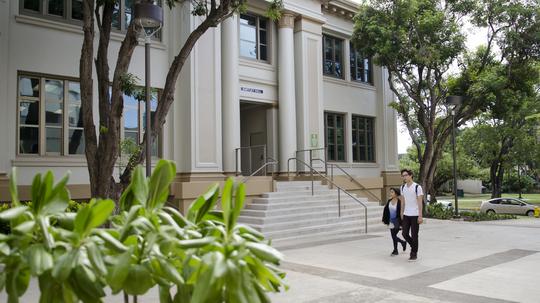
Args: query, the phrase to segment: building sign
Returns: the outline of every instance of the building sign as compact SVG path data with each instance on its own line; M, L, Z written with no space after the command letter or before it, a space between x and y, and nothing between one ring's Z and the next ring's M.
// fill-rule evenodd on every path
M259 94L263 94L263 90L262 89L250 88L246 87L242 87L240 88L242 92L246 92Z
M310 139L312 149L313 148L319 147L318 146L318 134L311 134Z

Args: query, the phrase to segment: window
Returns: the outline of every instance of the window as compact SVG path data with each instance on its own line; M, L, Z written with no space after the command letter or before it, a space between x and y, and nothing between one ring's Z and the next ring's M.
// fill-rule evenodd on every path
M374 139L374 118L368 117L356 116L352 116L352 138L353 160L355 162L375 162Z
M85 147L81 102L80 85L78 81L51 76L20 75L18 83L18 138L19 154L24 155L58 156L65 155L84 155ZM134 97L124 96L123 131L123 139L132 139L134 143L140 143L143 139L145 124L145 104L136 100ZM160 136L152 145L152 156L158 156L159 152ZM152 120L157 106L156 94L153 94L151 102L152 114Z
M84 154L84 137L83 130L80 93L80 86L77 81L52 77L42 77L27 75L20 75L18 83L18 138L19 154L52 155L69 155Z
M268 60L268 25L269 23L267 19L258 16L247 14L240 14L240 30L239 34L240 42L240 56L257 60L266 61Z
M74 23L80 24L83 18L83 0L20 0L21 13L34 16L39 15L43 17L55 20L63 20ZM112 20L112 28L119 31L126 31L133 18L133 7L136 1L137 0L116 0L114 6ZM157 5L162 5L162 0L154 1ZM158 31L155 37L159 39L160 31Z
M327 35L323 35L323 71L324 75L326 75L343 79L343 45L344 41L341 39L333 37Z
M356 81L372 84L372 66L371 59L362 56L358 51L354 49L353 45L351 43L350 48L350 66L351 80Z
M142 142L145 131L146 123L145 106L145 102L140 102L133 97L124 95L123 99L124 103L123 121L124 125L123 140L130 140L137 144ZM157 101L156 94L151 94L151 120L153 121L157 105ZM158 148L160 139L159 134L152 145L152 156L158 156L159 152Z
M345 161L345 149L344 126L344 115L340 114L329 113L325 113L325 134L327 150L327 159L331 161Z
M83 10L82 6L83 0L20 0L21 13L31 15L40 15L44 17L58 20L62 20L78 23L82 20L83 16L82 10Z

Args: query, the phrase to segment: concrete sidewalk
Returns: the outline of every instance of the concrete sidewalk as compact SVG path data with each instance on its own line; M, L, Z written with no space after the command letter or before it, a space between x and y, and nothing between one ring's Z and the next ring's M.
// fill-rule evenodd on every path
M540 295L537 291L537 282L540 278L540 219L525 219L480 223L428 220L427 224L421 226L420 235L419 259L415 262L407 262L408 253L403 253L396 257L390 257L392 246L389 232L373 234L373 237L360 240L284 251L286 258L283 267L289 274L287 280L291 288L288 292L272 295L273 302L330 302L334 303L355 302L540 302Z

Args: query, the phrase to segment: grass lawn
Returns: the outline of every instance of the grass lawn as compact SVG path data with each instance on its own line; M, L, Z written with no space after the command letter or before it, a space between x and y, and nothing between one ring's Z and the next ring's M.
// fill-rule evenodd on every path
M465 194L465 197L461 198L462 197L458 198L458 203L460 210L461 208L468 209L472 209L480 207L481 202L487 200L491 198L490 194ZM531 204L540 206L540 194L536 193L537 194L522 194L522 199ZM448 196L440 196L436 198L440 200L445 200L454 201L454 195ZM501 197L508 197L517 198L520 196L516 193L514 194L512 193L504 193Z

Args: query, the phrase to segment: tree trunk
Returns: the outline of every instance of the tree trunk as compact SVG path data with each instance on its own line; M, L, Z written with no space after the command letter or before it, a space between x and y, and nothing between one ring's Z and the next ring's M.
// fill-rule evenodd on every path
M491 198L500 198L502 194L502 186L504 174L504 169L500 159L496 159L498 160L493 161L490 167L490 168L491 190L492 188Z

